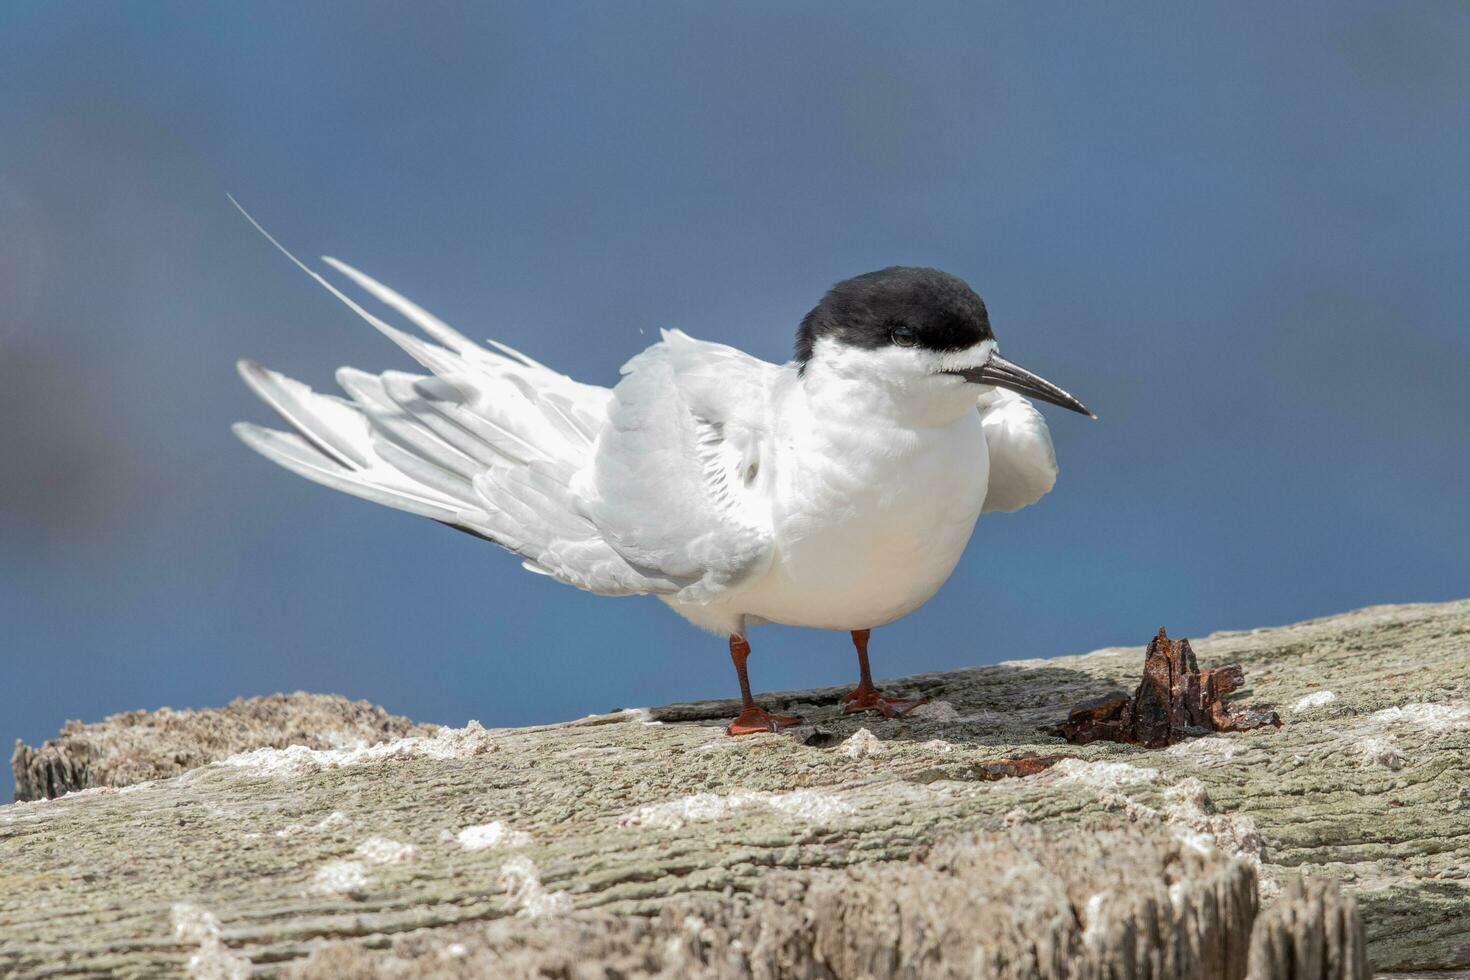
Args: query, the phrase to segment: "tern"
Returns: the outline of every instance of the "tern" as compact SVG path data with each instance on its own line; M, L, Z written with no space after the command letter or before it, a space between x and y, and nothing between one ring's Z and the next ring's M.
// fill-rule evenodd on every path
M428 340L383 321L290 253L255 224L278 249L429 372L337 370L336 378L347 397L325 394L246 359L238 364L244 382L288 424L290 432L239 422L233 430L250 447L294 473L334 489L447 524L511 550L528 570L602 596L655 595L697 627L727 638L743 706L726 730L731 736L778 730L801 720L766 711L752 697L747 671L749 627L769 623L848 631L856 649L861 681L845 699L844 711L902 716L923 701L886 696L873 683L867 655L869 632L917 610L950 578L982 512L1015 510L1035 502L1053 487L1058 470L1048 427L1030 397L1094 417L1074 396L1000 355L985 304L963 280L932 268L890 267L839 282L799 323L793 361L778 365L674 329L626 363L614 388L579 383L494 340L480 346L385 285L341 261L324 256L324 263L422 332Z

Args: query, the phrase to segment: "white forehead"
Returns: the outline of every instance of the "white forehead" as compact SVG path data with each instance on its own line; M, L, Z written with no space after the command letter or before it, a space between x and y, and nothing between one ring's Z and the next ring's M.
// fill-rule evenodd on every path
M988 338L969 347L955 351L939 352L937 356L940 370L955 370L977 367L984 364L997 349L997 341L992 338Z
M897 376L936 375L951 371L977 367L983 364L998 347L992 337L960 350L942 352L919 347L900 347L895 345L867 348L847 345L830 336L818 338L807 368L814 366L841 374L883 374Z

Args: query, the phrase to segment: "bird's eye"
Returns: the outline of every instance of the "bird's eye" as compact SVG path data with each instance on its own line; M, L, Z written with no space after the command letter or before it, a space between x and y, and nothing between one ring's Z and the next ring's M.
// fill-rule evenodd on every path
M896 326L891 331L891 339L894 345L901 347L914 347L918 340L916 332L912 328L905 326Z

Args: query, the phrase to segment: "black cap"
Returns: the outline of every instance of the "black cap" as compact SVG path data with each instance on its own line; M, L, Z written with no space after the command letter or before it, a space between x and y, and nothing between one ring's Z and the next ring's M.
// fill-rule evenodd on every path
M949 351L964 349L993 336L984 302L963 280L934 268L894 266L844 280L831 288L816 307L803 319L796 338L795 359L804 368L819 338L829 337L846 346L871 349L894 345Z

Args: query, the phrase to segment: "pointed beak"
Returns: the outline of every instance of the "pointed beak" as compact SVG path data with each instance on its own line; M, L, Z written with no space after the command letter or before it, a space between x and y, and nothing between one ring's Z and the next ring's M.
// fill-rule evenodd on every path
M977 368L965 369L952 372L973 383L997 386L1083 414L1095 419L1095 415L1071 394L1037 375L993 353L985 364Z

